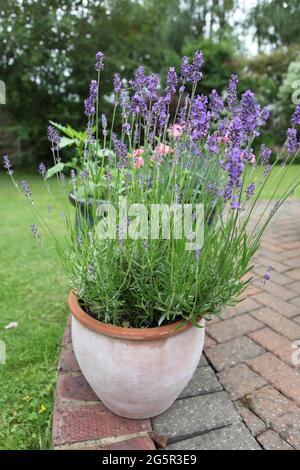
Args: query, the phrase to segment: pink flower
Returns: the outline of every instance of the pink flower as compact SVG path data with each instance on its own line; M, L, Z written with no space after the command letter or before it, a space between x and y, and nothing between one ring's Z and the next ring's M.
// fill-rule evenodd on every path
M243 159L247 159L252 165L256 164L256 158L254 154L252 152L247 155L248 154L244 151L242 151L240 155L240 158Z
M175 125L170 126L168 130L168 134L172 137L176 138L181 136L183 132L184 128L184 126L179 124L173 124Z
M170 153L173 153L174 151L170 146L162 143L161 143L156 147L155 152L156 153L160 156L164 156Z
M134 157L134 167L138 169L144 166L144 161L143 157Z
M133 154L133 158L140 157L143 155L144 151L144 149L143 148L139 148L135 150L134 150Z
M217 137L217 141L220 143L224 143L225 144L230 140L228 135L226 135L222 137Z

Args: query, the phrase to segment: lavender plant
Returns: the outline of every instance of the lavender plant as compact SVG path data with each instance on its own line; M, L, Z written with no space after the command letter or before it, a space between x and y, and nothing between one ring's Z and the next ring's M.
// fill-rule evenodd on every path
M54 237L60 259L82 306L90 315L104 322L129 327L152 327L180 320L196 323L200 317L210 318L219 314L224 306L237 304L251 279L247 275L252 267L252 259L260 244L261 238L273 216L292 194L299 183L299 174L286 190L281 189L289 165L293 163L299 150L296 127L300 125L300 105L295 109L282 153L270 165L271 150L262 145L258 156L253 153L253 142L268 118L269 112L258 104L250 89L238 97L238 76L230 77L226 94L222 96L214 89L208 97L197 94L197 85L203 76L204 59L201 52L197 51L192 62L184 56L179 75L173 67L168 70L164 94L157 74L146 74L144 67L138 67L132 79L128 83L117 74L114 78L114 108L110 126L99 108L100 77L104 67L104 55L98 51L95 65L97 80L91 80L88 96L84 103L84 111L87 117L87 129L82 154L82 166L65 179L60 152L60 137L54 127L49 127L48 135L57 171L57 178L66 200L69 190L84 210L78 211L80 223L76 230L72 221L71 208L66 205L65 216L67 235L61 239L56 238L48 219L38 214L38 226L32 225L33 236L41 243L40 227ZM127 204L141 204L150 210L153 204L204 204L204 245L196 250L186 251L186 240L175 235L173 230L167 240L161 234L154 239L150 237L147 223L143 225L135 212L127 214L125 219L119 204L120 197L126 198ZM119 223L111 237L99 238L99 224L108 224L105 212L100 210L105 201L114 205ZM281 161L280 175L274 187L273 196L261 210L260 195L271 177L274 166ZM30 207L34 211L34 197L25 181L20 186L13 180L15 184L25 195ZM169 117L172 97L179 93L178 106L174 117ZM6 155L3 164L13 179L13 168ZM256 165L264 165L264 177L257 178ZM116 133L115 120L119 114L121 118L121 131ZM38 171L45 180L46 170L45 165L41 164ZM133 238L125 235L134 229L140 236ZM187 84L191 87L191 94L186 93ZM259 204L261 212L255 214Z

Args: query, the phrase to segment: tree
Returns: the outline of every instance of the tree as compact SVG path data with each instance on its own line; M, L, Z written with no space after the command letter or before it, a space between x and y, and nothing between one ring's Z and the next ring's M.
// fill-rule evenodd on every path
M254 26L256 31L256 37L260 48L265 45L270 45L278 46L283 45L288 46L294 43L299 43L300 4L298 0L290 0L286 1L280 0L260 0L250 13L247 27Z

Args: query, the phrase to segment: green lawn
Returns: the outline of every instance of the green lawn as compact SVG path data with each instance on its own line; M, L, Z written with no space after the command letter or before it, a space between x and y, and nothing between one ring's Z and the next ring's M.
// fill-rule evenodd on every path
M0 365L0 449L32 449L49 448L51 444L51 417L57 365L59 354L59 347L68 312L66 301L68 290L66 279L57 265L55 251L50 242L44 242L43 247L39 248L30 231L30 224L34 222L34 218L8 177L2 174L0 178L0 214L1 218L0 237L0 270L1 276L0 299L0 339L5 342L7 350L7 360L5 365ZM27 177L34 197L44 208L49 202L49 196L42 183L40 177ZM274 176L260 197L266 199L270 196L281 168L277 168ZM293 166L288 171L285 182L281 184L281 191L300 171L300 166ZM4 326L16 320L19 324L16 329L5 330ZM57 229L63 226L58 210L55 215ZM256 174L260 180L261 169L256 169ZM300 197L299 187L294 196ZM56 184L52 183L54 193Z
M0 277L1 281L0 294L0 340L5 341L7 353L6 365L0 365L0 449L34 449L49 448L51 444L51 417L56 376L56 370L59 354L59 347L68 312L66 301L68 289L66 281L55 261L56 257L53 246L47 241L41 249L31 234L30 224L34 222L33 216L24 203L23 199L13 186L8 176L2 175L0 179ZM41 203L47 205L49 197L39 178L27 177L33 194ZM4 330L4 326L16 320L19 324L16 329Z

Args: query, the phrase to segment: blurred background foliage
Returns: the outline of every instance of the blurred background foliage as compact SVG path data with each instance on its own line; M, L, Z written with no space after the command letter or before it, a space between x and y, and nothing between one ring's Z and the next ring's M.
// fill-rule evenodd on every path
M46 140L46 128L50 119L83 130L86 125L82 102L87 93L89 81L95 76L93 65L95 52L101 50L106 54L105 69L102 79L101 110L109 114L113 72L120 72L123 77L129 78L138 64L144 64L149 71L158 72L162 78L170 65L179 66L182 54L192 56L195 50L202 49L205 57L205 76L199 87L199 93L208 93L213 87L222 92L231 73L238 73L240 77L240 91L251 88L256 92L260 102L270 108L271 118L264 135L265 140L275 148L282 144L286 127L293 108L292 97L300 87L300 83L295 85L300 78L300 4L298 0L255 0L249 1L221 0L10 0L0 0L0 79L6 83L7 104L0 107L0 151L10 153L15 163L28 169L40 161L51 157ZM244 42L246 36L251 47Z

